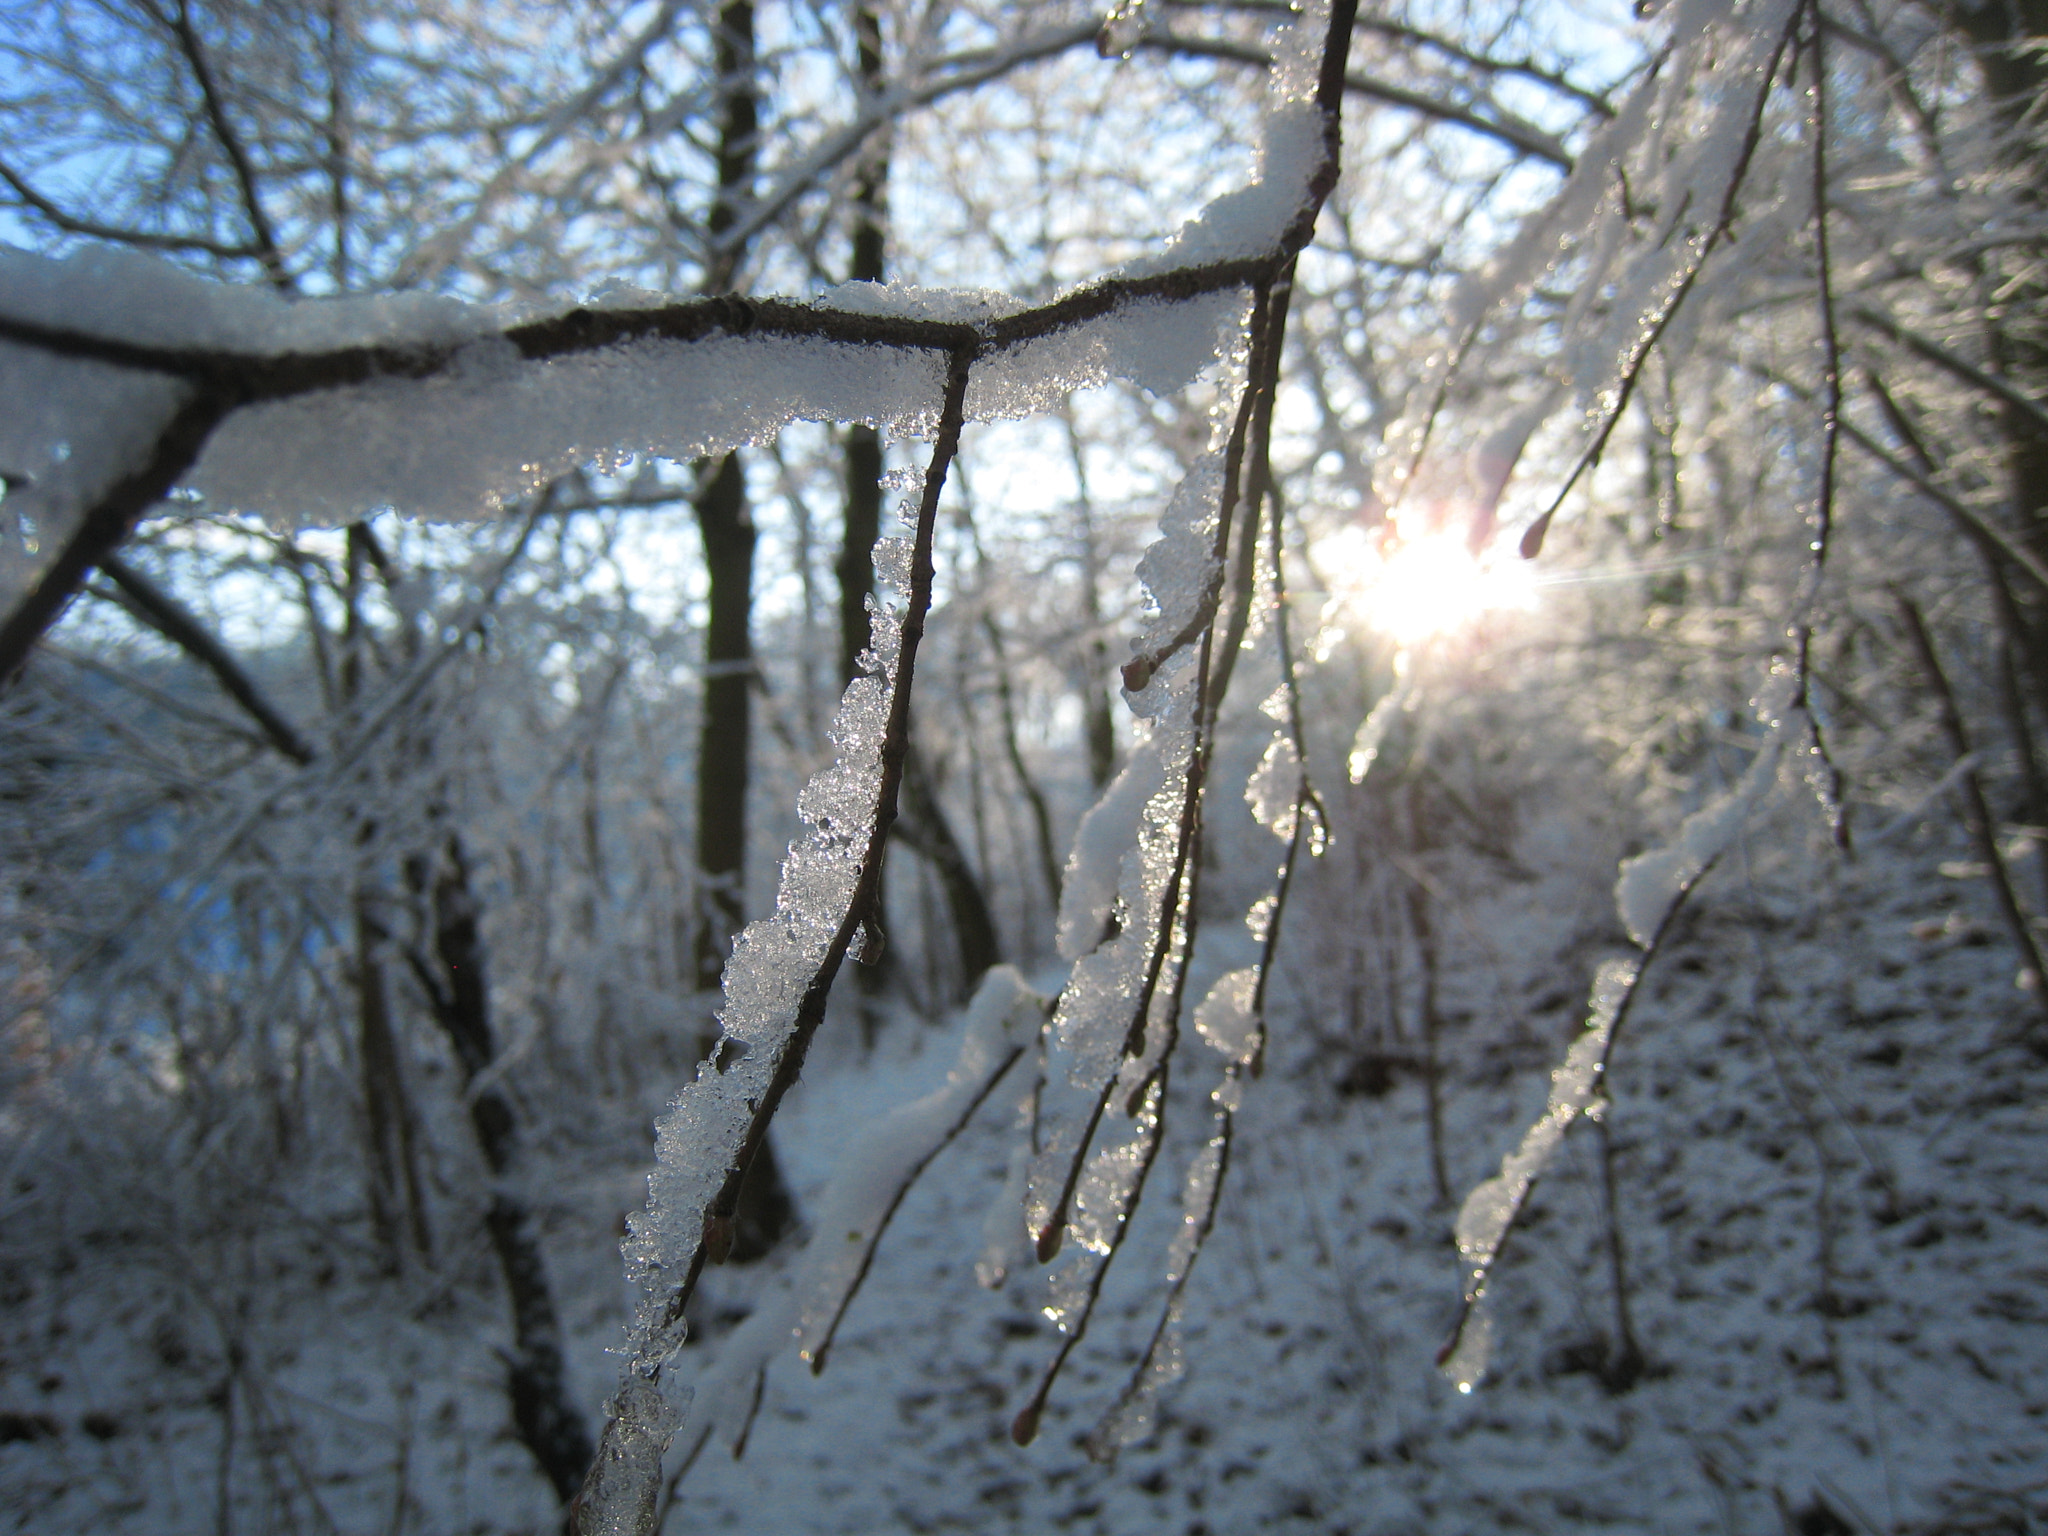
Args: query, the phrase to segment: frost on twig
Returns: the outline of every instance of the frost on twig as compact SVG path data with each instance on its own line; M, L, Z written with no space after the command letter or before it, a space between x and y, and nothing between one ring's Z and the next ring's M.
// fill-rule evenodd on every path
M1487 1371L1494 1332L1486 1308L1491 1275L1539 1177L1576 1119L1598 1117L1606 1101L1608 1063L1645 971L1658 952L1684 902L1738 835L1756 805L1775 783L1786 733L1798 731L1803 714L1789 704L1787 675L1777 672L1759 703L1769 730L1738 784L1686 818L1670 843L1624 862L1615 889L1617 911L1640 955L1603 961L1592 984L1586 1025L1554 1072L1545 1109L1502 1162L1500 1172L1472 1189L1460 1209L1454 1232L1464 1274L1463 1307L1437 1362L1462 1393L1472 1391Z
M667 1362L684 1339L686 1307L703 1264L723 1247L741 1182L779 1101L798 1074L839 965L859 929L871 921L880 863L907 749L910 683L931 597L933 539L938 501L959 442L972 353L964 348L952 358L939 431L916 510L915 533L906 560L900 550L877 566L908 575L902 608L876 606L867 674L849 685L832 734L840 756L808 784L798 804L811 829L790 848L774 915L748 925L725 968L724 1036L657 1125L657 1160L646 1210L633 1220L624 1251L643 1295L629 1339L627 1364L595 1464L577 1502L575 1522L580 1533L645 1533L653 1506L644 1463L614 1453L614 1445L637 1445L657 1431L647 1418Z
M647 1294L634 1335L627 1377L655 1382L681 1337L682 1310L729 1196L818 1018L837 963L872 896L877 840L891 815L907 720L909 666L929 598L931 525L947 464L957 444L976 359L1013 348L998 335L1021 316L989 320L954 347L938 441L921 508L899 679L878 624L879 677L849 690L841 761L805 794L804 810L814 829L791 853L776 917L748 930L727 969L727 1041L664 1119L650 1205L628 1247ZM1213 599L1199 598L1191 616L1203 628L1197 656L1170 642L1132 685L1133 708L1162 737L1160 787L1147 797L1137 848L1118 864L1118 932L1082 955L1052 1027L1055 1049L1072 1063L1064 1087L1100 1083L1086 1116L1040 1111L1044 1139L1028 1197L1043 1259L1070 1225L1078 1242L1062 1279L1068 1338L1013 1432L1028 1440L1060 1363L1077 1342L1158 1150L1160 1120L1192 920L1191 866L1212 717L1206 693ZM1307 169L1275 229L1273 197L1243 200L1203 224L1198 248L1212 254L1267 242L1249 279L1264 294L1303 240L1335 170L1335 89L1321 90L1349 35L1347 24L1329 26L1317 103L1321 130L1311 150L1285 134L1286 155ZM1272 388L1278 354L1254 327L1252 354L1261 364L1230 412L1224 479L1213 519L1202 497L1170 521L1169 548L1200 542L1211 521L1209 570L1219 569L1241 470L1249 407ZM633 1530L639 1490L601 1477L584 1491L582 1530ZM1106 1106L1119 1087L1135 1128L1125 1143L1093 1146ZM1153 598L1162 617L1181 597L1182 561L1168 559ZM847 860L871 778L876 810L862 859ZM1300 113L1300 70L1281 70L1278 113ZM886 706L881 757L895 756L877 773L862 735ZM637 1433L623 1392L606 1439ZM1129 280L1176 285L1172 267ZM839 923L814 968L810 958L836 913ZM729 1112L733 1100L747 1105L748 1118ZM1178 297L1221 292L1222 284ZM1106 880L1081 882L1098 894Z
M1641 973L1637 961L1615 959L1604 962L1596 974L1587 1024L1553 1074L1546 1108L1525 1133L1519 1145L1503 1159L1500 1172L1472 1189L1461 1207L1455 1229L1457 1247L1466 1271L1463 1315L1439 1364L1461 1391L1470 1392L1487 1369L1492 1327L1480 1313L1492 1268L1535 1183L1575 1118L1593 1111L1602 1090L1602 1072L1617 1021Z
M880 423L935 439L910 543L892 551L901 603L877 613L867 672L847 689L832 736L839 755L799 800L807 829L788 852L774 913L747 928L726 966L722 1037L661 1120L648 1207L631 1222L627 1264L643 1293L604 1444L575 1512L583 1532L645 1531L663 1449L679 1422L661 1387L701 1266L723 1250L739 1186L779 1101L797 1075L843 954L874 917L871 908L905 754L913 667L930 600L935 513L965 420L1033 412L1085 385L1124 377L1156 391L1177 388L1220 355L1242 364L1208 464L1192 480L1148 569L1157 620L1131 702L1157 736L1156 783L1109 819L1136 826L1138 847L1076 912L1067 947L1082 952L1051 1042L1059 1085L1085 1084L1080 1117L1040 1096L1041 1150L1066 1166L1052 1197L1032 1178L1043 1240L1072 1229L1085 1292L1069 1340L1076 1340L1154 1159L1191 938L1204 775L1239 629L1210 668L1234 513L1246 494L1249 424L1271 414L1288 280L1338 171L1339 104L1355 0L1310 0L1277 37L1254 177L1209 205L1157 251L1034 308L989 295L842 288L822 301L672 298L618 287L571 306L516 311L405 297L288 305L127 258L0 258L0 372L11 396L40 403L0 424L8 503L0 588L0 678L12 674L88 568L124 539L145 508L179 487L218 510L333 524L389 504L421 517L483 518L570 468L651 453L686 459L765 439L794 419ZM1095 1144L1112 1098L1133 1130Z
M1266 1045L1264 994L1280 933L1279 925L1304 843L1312 854L1322 853L1326 833L1321 804L1307 777L1299 684L1288 623L1283 549L1277 501L1268 507L1263 523L1269 592L1257 618L1261 631L1269 629L1278 655L1281 681L1260 708L1279 724L1245 786L1244 797L1256 821L1284 843L1286 851L1270 888L1253 902L1244 921L1261 950L1257 965L1234 969L1216 980L1193 1014L1195 1034L1224 1060L1221 1079L1211 1093L1212 1131L1190 1161L1182 1180L1180 1224L1170 1245L1164 1274L1165 1296L1156 1325L1124 1389L1084 1442L1090 1458L1106 1463L1149 1431L1159 1393L1184 1374L1185 1354L1180 1335L1186 1285L1214 1224L1228 1168L1245 1075L1258 1073Z
M801 1304L795 1330L798 1351L815 1372L823 1370L833 1336L867 1273L878 1242L906 1193L935 1155L952 1140L1037 1037L1049 1002L1030 989L1012 966L999 964L987 972L966 1011L958 1055L944 1086L893 1112L846 1154L818 1207L817 1236L806 1250L793 1286Z
M1563 498L1601 456L1637 385L1646 358L1659 345L1682 354L1718 274L1740 270L1742 263L1726 255L1710 268L1709 260L1732 245L1785 239L1784 209L1764 205L1736 236L1736 211L1763 136L1765 110L1804 0L1684 0L1667 8L1664 51L1610 118L1592 132L1555 196L1455 296L1449 318L1452 334L1411 399L1411 410L1389 432L1376 492L1383 505L1395 507L1423 472L1457 378L1489 375L1483 351L1544 281L1567 271L1572 299L1563 314L1543 317L1567 342L1554 364L1557 385L1536 400L1476 413L1492 426L1482 456L1505 460L1501 481L1488 488L1496 500L1520 448L1567 400L1580 406L1573 467L1521 541L1524 556L1535 555Z
M892 1111L848 1146L814 1209L811 1236L789 1279L723 1342L712 1370L695 1387L698 1444L717 1433L739 1450L759 1397L762 1373L777 1356L793 1351L816 1372L823 1370L837 1328L867 1277L876 1249L906 1194L937 1155L950 1144L1039 1035L1048 1002L1030 989L1015 968L1005 964L990 968L964 1012L956 1055L943 1086Z

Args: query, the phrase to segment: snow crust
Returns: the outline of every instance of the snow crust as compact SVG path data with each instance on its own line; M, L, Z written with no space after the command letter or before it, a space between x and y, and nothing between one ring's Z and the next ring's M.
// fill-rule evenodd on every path
M1242 290L1223 289L1181 300L1140 299L1126 302L1104 315L1066 326L1048 335L1009 345L978 363L970 380L966 410L971 420L1009 419L1055 408L1072 390L1124 379L1156 394L1168 394L1185 386L1241 338L1247 302Z
M1217 980L1194 1012L1194 1024L1199 1037L1228 1061L1247 1064L1256 1052L1261 1038L1261 1020L1254 1006L1259 978L1258 967L1244 967L1228 972Z
M1064 874L1057 925L1057 947L1062 958L1076 962L1099 945L1116 900L1126 853L1135 846L1137 829L1168 776L1165 750L1157 733L1149 733L1134 746L1123 768L1079 823Z
M264 286L216 283L159 259L114 246L90 245L55 259L0 244L0 316L114 342L175 349L277 357L370 346L435 347L493 335L511 320L536 312L521 308L484 307L424 293L334 297L291 297Z
M893 347L849 347L805 338L719 336L692 342L655 339L537 362L523 359L509 343L484 339L463 350L451 372L423 380L391 379L248 408L233 415L211 439L191 479L192 487L220 509L253 513L290 525L342 522L386 506L432 520L457 521L497 515L509 503L583 463L610 464L643 453L684 461L766 439L795 420L858 421L916 435L933 429L943 390L943 360L932 352Z
M213 432L186 482L213 510L260 515L281 528L345 523L388 507L440 522L485 518L581 464L607 466L647 454L683 461L766 440L794 421L861 422L912 435L933 431L943 392L945 359L934 350L767 335L718 335L690 342L653 338L541 360L525 359L501 332L547 311L484 307L417 295L292 301L267 291L208 282L133 252L94 251L58 261L0 248L0 316L92 338L200 354L276 359L370 346L419 351L454 348L452 363L423 378L392 376L235 409ZM24 591L106 488L138 465L189 388L167 376L0 343L0 385L19 406L0 427L0 468L8 487L0 512L0 599ZM1226 350L1243 325L1244 294L1228 290L1183 301L1145 300L993 353L973 373L966 406L970 420L1014 417L1049 408L1073 389L1121 379L1162 394L1182 387ZM999 294L847 284L818 301L848 313L984 325L1021 307ZM660 302L660 296L620 286L597 297L594 310Z
M1162 1128L1163 1083L1155 1078L1146 1093L1126 1140L1103 1144L1094 1151L1076 1186L1067 1231L1070 1239L1060 1260L1048 1275L1048 1297L1041 1312L1063 1334L1071 1333L1083 1320L1098 1279L1128 1220L1135 1196L1151 1165Z
M1229 1139L1220 1131L1206 1139L1188 1163L1180 1193L1181 1220L1170 1243L1163 1279L1170 1296L1149 1352L1132 1382L1087 1438L1084 1448L1093 1461L1112 1462L1118 1452L1146 1438L1152 1432L1160 1393L1186 1375L1188 1361L1183 1329L1185 1306L1183 1288L1213 1219Z
M1178 484L1160 518L1160 537L1145 549L1136 571L1147 592L1151 613L1133 649L1140 653L1157 652L1183 633L1200 612L1220 572L1214 539L1224 484L1225 455L1222 444L1216 443L1192 466Z
M1276 248L1287 229L1311 201L1311 183L1323 160L1325 122L1314 100L1322 41L1328 29L1328 0L1311 0L1275 33L1272 70L1255 148L1255 171L1247 184L1217 197L1183 227L1159 250L1124 265L1122 273L1135 276L1260 254Z
M1078 944L1091 921L1096 942L1075 960L1052 1021L1049 1037L1065 1072L1050 1073L1040 1108L1040 1139L1029 1173L1027 1211L1032 1231L1044 1231L1052 1219L1083 1133L1103 1087L1121 1069L1133 1014L1166 914L1164 895L1177 858L1179 822L1186 793L1190 726L1194 705L1193 672L1184 669L1167 681L1156 680L1147 691L1165 690L1145 763L1134 758L1077 839L1073 865L1081 869L1085 888L1070 910L1063 899L1061 936ZM1110 855L1115 855L1115 903L1102 903ZM1107 917L1106 906L1118 917L1118 932L1104 939L1097 914ZM1121 824L1129 840L1117 850L1108 833ZM1126 820L1133 806L1139 806L1135 827Z
M1214 199L1157 251L1127 263L1120 271L1127 276L1148 276L1169 270L1255 256L1271 250L1311 199L1310 183L1322 160L1324 120L1312 99L1282 99L1263 115L1253 180Z
M1276 731L1246 785L1245 798L1256 820L1282 841L1292 839L1297 821L1298 804L1303 778L1303 767L1292 737L1284 731Z

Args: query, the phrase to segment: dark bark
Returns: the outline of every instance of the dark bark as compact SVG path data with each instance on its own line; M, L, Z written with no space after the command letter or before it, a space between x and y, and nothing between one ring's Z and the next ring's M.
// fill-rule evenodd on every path
M1895 588L1894 598L1910 644L1936 704L1938 720L1960 769L1955 775L1957 799L1967 833L1988 877L1992 891L2026 973L2031 975L2029 989L2038 1020L2031 1038L2038 1049L2048 1050L2048 961L2021 902L1996 835L1997 824L1977 772L1968 765L1972 749L1969 734L1919 606Z
M989 907L977 876L934 791L926 766L913 746L906 758L898 835L933 865L960 949L961 983L958 996L963 999L1001 956ZM846 438L844 528L837 572L840 588L841 682L852 679L869 637L867 602L874 585L872 550L881 530L883 454L878 432L856 424ZM849 280L879 282L886 277L888 142L885 134L869 150L856 172ZM879 14L864 4L855 10L856 72L863 96L874 96L885 84ZM856 973L865 983L880 983L883 972L870 964Z
M992 613L983 612L983 629L995 664L995 689L1002 727L1005 756L1023 794L1031 817L1036 850L1051 907L1056 917L1063 890L1063 871L1055 849L1049 805L1022 754L1007 651ZM1109 717L1106 688L1100 681L1108 676L1107 658L1098 638L1095 648L1102 653L1098 671L1091 679L1102 697L1101 725L1109 734L1107 745L1097 748L1096 719L1091 703L1089 728L1091 775L1098 791L1106 787L1109 773L1094 777L1098 762L1114 756L1113 725Z
M738 454L720 460L697 498L696 512L709 580L709 613L705 638L704 690L697 777L697 863L701 891L695 948L696 984L701 991L717 989L733 937L745 920L746 803L749 771L753 669L750 628L751 585L756 533L747 507L744 473Z
M881 532L883 455L879 433L873 428L858 424L848 430L845 446L845 488L842 547L835 566L839 586L840 680L842 685L858 673L858 659L869 640L869 619L865 601L874 588L872 549Z
M1098 589L1101 561L1095 533L1096 518L1088 479L1085 448L1071 411L1064 422L1076 485L1082 609L1088 633L1083 695L1091 782L1098 792L1105 790L1114 774L1116 742L1108 680L1111 675L1110 658ZM1057 904L1058 881L1053 884Z
M415 972L457 1060L477 1143L496 1184L485 1219L512 1310L513 1347L507 1358L509 1393L516 1430L562 1501L572 1498L593 1456L593 1441L568 1397L560 1327L532 1210L506 1183L518 1155L518 1125L513 1103L497 1082L475 1083L496 1058L478 910L460 838L450 835L430 882L423 861L415 861L411 872L416 887L428 886L433 953L412 955Z
M2008 108L2014 122L2048 92L2048 59L2035 47L2026 46L2048 34L2048 0L1958 0L1946 7L1945 20L1977 46L1979 62L1992 98Z
M1987 0L1980 4L1953 4L1946 19L1974 44L1988 90L2008 136L2007 151L2024 180L2023 200L2038 209L2048 198L2048 161L2035 142L2044 125L2042 102L2048 95L2048 57L2039 44L2048 31L2048 0ZM2048 433L2040 425L2039 393L2048 379L2048 286L2031 273L2015 284L2001 304L2002 318L1990 335L1993 371L2013 384L2027 398L2002 401L2012 510L2029 545L2037 554L2048 548Z
M881 533L885 460L880 431L864 424L853 424L846 435L841 547L835 566L839 595L839 684L842 690L860 671L859 658L871 638L867 601L874 588L873 548ZM886 275L886 195L889 140L884 132L864 152L854 175L848 280L882 282ZM883 1019L878 1003L897 969L899 954L885 946L870 950L853 974L860 999L860 1021L864 1041L871 1046ZM855 8L856 79L863 98L871 98L884 84L880 21L870 5ZM877 892L877 911L887 911L887 895ZM886 891L886 867L880 874Z
M570 1401L564 1371L559 1324L530 1211L523 1202L501 1193L494 1196L484 1219L510 1297L514 1320L514 1348L508 1359L508 1390L517 1434L539 1464L561 1502L566 1503L574 1496L595 1451L587 1426Z
M366 898L359 893L355 904L356 954L354 977L358 1000L358 1046L369 1155L368 1195L374 1234L390 1268L397 1269L401 1226L417 1254L431 1252L431 1236L419 1174L416 1119L403 1077L396 1032L391 1018L388 985L382 952L385 935Z
M1985 271L1987 287L2004 279L2005 290L1986 336L1992 378L1982 381L1998 399L2010 524L2022 546L2037 557L2048 554L2048 439L2039 402L2048 383L2048 285L2038 277L2039 248L2024 253L2030 269L2018 275ZM1974 45L1987 90L2007 137L2006 152L2022 180L2019 198L2037 212L2048 199L2048 157L2041 154L2037 142L2043 126L2041 101L2048 96L2048 56L2038 46L2048 30L2048 0L1988 0L1948 5L1945 20ZM2041 658L2048 653L2048 605L2036 591L1998 591L2000 624L2021 631L2037 704L2048 707L2048 675ZM2025 729L2024 706L2015 714L2007 703L2016 742L2028 757L2030 815L2038 814L2037 786L2045 773Z
M358 1045L369 1147L369 1200L374 1231L390 1268L397 1269L399 1208L403 1204L411 1238L420 1254L428 1253L430 1239L418 1173L414 1114L406 1091L390 1004L385 955L388 933L378 914L378 898L368 874L359 870L351 904L356 937L354 980L358 1001ZM370 639L361 612L364 566L374 543L359 525L348 530L340 698L344 708L354 709L364 685L363 653ZM364 850L376 839L377 823L369 812L358 810L352 817L356 848ZM124 568L111 555L102 565L111 574Z
M709 593L697 786L697 863L700 896L694 944L695 981L700 992L718 990L733 938L745 922L745 870L752 697L755 675L750 623L756 530L751 518L743 463L737 452L700 464L695 512L705 556ZM727 0L718 13L715 42L720 111L716 194L706 223L714 238L730 229L755 176L759 106L753 6L743 0ZM743 1166L726 1261L745 1264L766 1254L794 1224L794 1208L771 1145L764 1139ZM722 248L705 273L707 288L729 288L739 264L739 250Z
M995 928L982 886L936 797L928 772L913 740L906 753L897 834L931 864L945 898L947 911L959 948L961 975L956 1001L970 995L984 973L1002 958Z
M883 456L880 435L873 427L857 424L849 429L846 440L844 528L837 572L840 589L840 679L842 684L854 677L869 634L866 600L873 588L872 550L881 530ZM861 162L854 183L849 280L880 282L886 275L886 188L888 169L887 139L883 137ZM880 22L872 7L862 5L855 12L857 77L864 97L876 93L883 84Z
M201 393L188 400L162 428L148 462L118 480L94 507L88 509L55 559L0 623L0 690L12 685L34 644L57 618L89 573L124 540L144 511L166 495L195 460L208 437L231 407L227 402Z
M120 557L110 552L100 560L100 569L114 584L123 605L134 617L188 653L212 674L224 692L259 726L273 748L302 766L312 761L313 751L296 729L269 700L237 660L187 609Z
M717 989L733 936L743 924L747 785L750 757L752 659L750 622L754 538L742 461L737 453L701 463L695 508L709 582L709 610L705 640L704 699L698 758L696 829L700 891L694 965L699 990ZM719 115L715 194L706 222L713 239L731 228L754 178L759 106L753 7L747 0L728 0L718 11L714 39ZM714 258L705 274L705 286L715 292L730 286L738 265L737 251Z

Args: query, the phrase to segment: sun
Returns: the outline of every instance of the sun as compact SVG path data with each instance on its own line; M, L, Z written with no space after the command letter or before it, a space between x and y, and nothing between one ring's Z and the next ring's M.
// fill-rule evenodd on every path
M1339 613L1406 646L1466 631L1488 613L1529 609L1533 604L1535 588L1531 568L1510 551L1488 548L1475 554L1462 537L1448 531L1431 531L1403 538L1398 525L1382 531L1348 527L1319 542L1317 562L1330 577L1333 618Z

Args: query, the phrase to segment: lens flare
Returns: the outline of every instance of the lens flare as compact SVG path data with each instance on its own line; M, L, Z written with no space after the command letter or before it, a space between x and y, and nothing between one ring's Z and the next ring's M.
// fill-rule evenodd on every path
M1451 532L1431 532L1407 539L1349 528L1321 542L1319 562L1332 579L1333 595L1350 618L1406 646L1468 630L1487 613L1530 609L1534 601L1534 576L1528 563L1490 549L1475 555L1462 538Z

